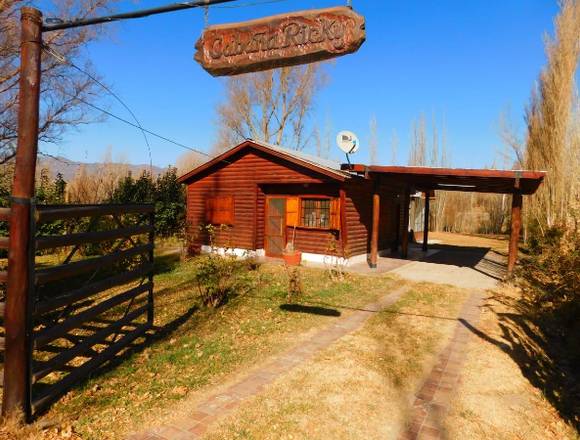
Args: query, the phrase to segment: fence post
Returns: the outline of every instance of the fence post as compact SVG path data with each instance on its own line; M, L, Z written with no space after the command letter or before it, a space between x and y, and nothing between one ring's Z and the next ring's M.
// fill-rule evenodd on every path
M152 327L154 323L154 292L153 283L154 273L154 269L155 268L151 267L148 276L148 280L150 284L148 295L148 300L147 321L148 325ZM148 237L149 242L152 246L148 256L149 262L152 266L154 262L155 227L155 209L149 214L149 222L152 229Z
M41 74L41 53L42 15L39 10L24 6L21 10L21 59L19 85L18 136L11 206L7 293L5 315L6 344L5 348L4 387L2 413L6 414L16 411L22 411L26 417L30 417L30 333L29 322L31 318L30 307L31 284L34 269L31 265L31 255L34 251L34 239L32 232L34 186L38 140L40 80Z

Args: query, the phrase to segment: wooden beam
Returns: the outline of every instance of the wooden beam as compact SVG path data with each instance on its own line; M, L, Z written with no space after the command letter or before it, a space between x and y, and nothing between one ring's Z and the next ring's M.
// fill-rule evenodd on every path
M402 258L408 258L409 230L409 220L410 198L410 192L408 188L404 193L403 200L401 206L403 211L401 229L402 233L401 242L401 254Z
M342 187L339 191L340 205L340 234L342 254L342 258L348 258L348 230L346 214L346 191Z
M429 192L424 192L425 201L424 212L424 216L423 239L422 250L426 252L428 249L428 241L429 223L429 219L430 201Z
M372 219L371 241L370 246L370 268L377 268L378 254L378 239L379 235L380 213L380 196L376 187L373 194Z
M97 205L63 205L41 206L37 208L37 223L43 223L58 220L96 216L101 216L117 214L142 214L154 212L155 208L153 204L102 204Z
M8 259L8 274L4 324L5 329L4 382L2 412L3 416L16 412L22 412L27 420L30 415L30 333L29 329L31 296L34 288L32 277L34 254L33 206L34 202L36 161L38 145L42 39L42 14L40 10L23 6L21 13L20 67L18 104L18 135L12 191L12 204L10 212L10 237Z
M511 222L510 235L508 259L507 273L509 277L512 274L517 260L518 245L521 227L522 194L519 191L512 194L512 205Z

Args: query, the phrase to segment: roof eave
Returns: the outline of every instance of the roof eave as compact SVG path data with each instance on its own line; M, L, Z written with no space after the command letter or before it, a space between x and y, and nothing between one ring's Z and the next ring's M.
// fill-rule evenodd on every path
M235 147L225 152L211 160L201 165L178 178L179 183L186 183L197 175L222 161L226 161L228 157L232 156L241 150L248 147L254 148L276 157L278 157L334 179L340 181L344 181L349 177L346 173L344 174L340 171L333 171L298 158L291 156L279 151L273 150L251 140L246 140Z

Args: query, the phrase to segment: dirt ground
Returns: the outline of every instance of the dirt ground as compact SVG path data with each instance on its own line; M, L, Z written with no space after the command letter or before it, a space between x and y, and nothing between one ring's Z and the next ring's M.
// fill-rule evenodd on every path
M543 396L541 390L534 388L522 373L522 360L514 356L514 337L518 331L515 327L510 329L500 317L508 313L512 319L518 313L510 304L509 299L517 298L517 290L509 286L503 286L488 294L482 314L482 318L477 330L478 336L474 343L470 344L461 382L449 414L445 421L445 428L450 439L524 439L528 440L553 439L580 439L579 434L562 420L558 413ZM527 338L522 333L517 338Z

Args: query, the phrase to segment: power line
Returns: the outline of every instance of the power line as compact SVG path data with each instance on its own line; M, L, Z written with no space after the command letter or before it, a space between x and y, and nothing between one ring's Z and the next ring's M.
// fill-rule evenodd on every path
M214 4L230 2L235 0L196 0L192 1L186 1L149 9L139 10L131 12L99 17L81 19L77 19L69 21L65 21L58 18L48 18L42 28L43 33L57 30L74 28L79 27L97 24L108 23L123 20L140 18L187 9L199 7L209 6Z
M258 1L239 4L234 5L220 6L211 6L212 9L235 9L239 8L248 7L259 6L265 4L270 4L286 2L289 0L266 0L264 1Z
M107 86L92 75L78 66L61 54L49 46L44 44L43 45L42 49L63 64L67 64L74 68L85 75L104 89L118 101L132 116L142 133L148 150L150 170L152 174L152 160L151 147L145 132L140 122L134 113L124 101L114 92Z
M203 155L207 157L212 158L213 156L207 153L197 149L188 146L159 134L147 129L148 128L141 127L121 117L110 112L87 101L77 96L64 92L68 96L78 101L119 121L138 129L140 129L151 135L180 147L194 152Z

